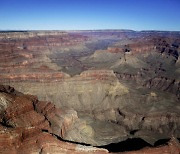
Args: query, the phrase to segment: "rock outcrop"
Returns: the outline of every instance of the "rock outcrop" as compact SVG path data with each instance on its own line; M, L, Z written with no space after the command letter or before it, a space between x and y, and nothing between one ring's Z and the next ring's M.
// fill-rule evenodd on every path
M87 153L85 152L92 153L107 153L108 151L104 149L99 149L94 147L86 146L70 143L61 139L59 139L73 123L78 117L74 110L64 110L56 108L52 103L38 101L36 97L28 95L24 95L21 93L16 92L13 88L1 86L0 89L0 149L0 153L46 153Z

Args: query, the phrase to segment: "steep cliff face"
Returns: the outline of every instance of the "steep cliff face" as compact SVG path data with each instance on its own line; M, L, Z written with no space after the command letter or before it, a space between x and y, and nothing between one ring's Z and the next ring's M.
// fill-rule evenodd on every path
M156 76L152 78L148 79L149 78L145 79L144 77L144 74L142 73L133 74L127 73L120 73L122 74L116 73L117 78L121 80L133 81L139 83L141 85L150 89L154 89L172 93L176 95L179 100L180 98L180 83L178 79L173 79L161 76Z
M81 36L77 34L70 34L62 32L28 32L24 34L23 32L19 33L2 33L4 34L0 36L8 35L10 38L4 38L0 39L0 58L1 60L0 65L0 69L1 75L5 75L7 74L12 75L17 74L17 76L20 75L26 75L26 73L43 72L58 72L56 71L63 69L60 67L56 65L58 64L53 63L49 57L49 53L50 55L55 50L61 50L61 48L75 46L80 44L86 41L88 37ZM21 35L25 36L27 37L21 37ZM32 36L28 35L32 34ZM12 36L16 36L15 38Z
M88 146L84 146L76 144L68 143L56 137L57 136L61 137L77 119L77 113L73 110L61 109L57 108L51 103L38 101L38 99L34 96L28 95L24 95L16 91L12 88L7 86L6 87L1 85L0 88L0 152L3 153L87 153L107 153L108 151L104 149L100 149L93 147Z
M179 55L178 51L179 45L179 38L159 37L160 36L155 37L154 36L150 37L146 37L142 39L143 38L133 39L132 38L131 42L124 45L119 46L111 47L108 48L108 51L113 53L124 52L133 54L137 54L150 53L153 51L160 52L161 54L164 53L168 55L171 55L177 59L178 59Z
M165 77L156 77L154 78L153 78L145 82L144 85L145 86L149 88L159 89L159 90L172 92L173 93L178 97L179 100L180 98L180 82L172 79L169 79Z

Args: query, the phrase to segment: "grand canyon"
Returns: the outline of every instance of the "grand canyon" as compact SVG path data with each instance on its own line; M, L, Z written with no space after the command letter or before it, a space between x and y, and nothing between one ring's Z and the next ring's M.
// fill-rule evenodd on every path
M180 32L176 31L144 31L122 30L88 30L54 31L0 31L0 153L10 153L14 154L19 153L94 153L119 153L136 154L145 153L149 154L153 153L160 154L158 153L180 154L180 96Z

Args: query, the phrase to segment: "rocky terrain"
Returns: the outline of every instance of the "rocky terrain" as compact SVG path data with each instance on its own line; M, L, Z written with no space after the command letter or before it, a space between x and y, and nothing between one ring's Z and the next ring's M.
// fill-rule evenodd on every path
M82 145L81 143L75 142L70 143L68 140L61 139L68 134L71 136L77 135L69 132L73 132L75 127L77 129L87 137L91 137L90 133L92 130L83 122L79 118L76 111L72 109L62 108L58 108L53 104L51 102L39 101L36 96L30 95L25 95L17 91L13 88L8 86L4 86L0 85L0 149L0 153L28 153L26 154L35 153L78 153L76 154L85 153L96 153L101 154L110 152L108 150L101 148L94 147L87 145ZM140 153L144 152L149 153L156 152L156 153L164 151L170 153L180 153L180 148L179 141L173 137L169 142L168 145L161 146L154 148L147 148L139 151L133 152L124 152L127 153ZM126 147L122 145L121 146L117 145L122 149ZM130 146L128 143L127 147ZM109 147L105 146L107 149ZM120 131L120 129L117 130Z
M93 153L107 153L108 151L104 149L97 148L89 146L85 146L78 144L69 143L61 139L60 137L65 135L66 132L73 123L78 119L76 111L69 109L64 109L56 108L52 103L48 102L38 101L37 97L30 95L24 95L21 93L14 90L14 88L7 86L2 86L1 84L0 89L0 149L0 153L10 153L14 154L19 153L78 153L86 153L84 152Z
M111 30L103 31L40 31L0 32L0 83L4 85L9 85L15 87L20 93L9 87L1 86L1 104L0 109L1 113L2 135L5 139L0 140L3 150L14 150L14 153L23 153L22 149L30 148L29 153L37 152L41 153L70 152L84 153L90 150L90 152L103 153L109 152L106 150L98 148L106 148L111 152L122 152L129 151L133 145L128 141L137 139L136 142L142 143L140 147L132 150L140 150L139 153L147 152L151 153L163 150L172 153L178 153L179 148L180 128L180 61L179 57L180 51L180 32L169 32L147 31L138 32L129 30ZM170 144L163 146L155 146L162 140L166 140L171 138ZM122 148L125 141L128 148L123 151ZM120 144L120 148L114 147L113 143ZM86 144L97 147L82 146L82 144ZM41 101L31 95L37 95ZM7 147L3 147L4 143L7 143ZM19 137L14 139L11 135ZM46 142L41 138L47 138ZM146 147L143 151L139 149Z

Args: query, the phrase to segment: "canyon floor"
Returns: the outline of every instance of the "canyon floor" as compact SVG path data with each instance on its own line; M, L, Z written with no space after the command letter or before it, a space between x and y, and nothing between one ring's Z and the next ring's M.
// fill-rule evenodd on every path
M94 31L6 31L0 32L0 137L0 153L37 153L106 153L110 152L123 153L162 153L162 152L179 154L180 150L179 140L180 134L180 32L156 31L109 30L98 30Z

